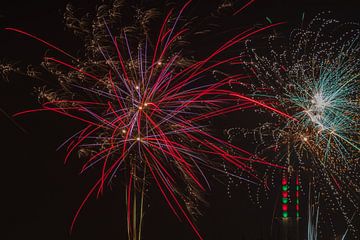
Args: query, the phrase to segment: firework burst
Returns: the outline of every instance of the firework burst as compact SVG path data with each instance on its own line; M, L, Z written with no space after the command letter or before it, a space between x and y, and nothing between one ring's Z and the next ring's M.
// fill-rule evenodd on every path
M335 213L340 210L351 229L355 230L351 222L352 212L359 209L359 194L360 190L358 170L359 136L359 88L360 66L359 56L360 52L359 42L360 32L358 24L354 23L341 24L337 21L320 14L312 20L308 27L297 29L291 32L289 44L280 44L281 48L277 47L280 39L272 35L269 40L271 57L260 54L249 46L248 50L251 58L247 63L247 67L258 79L257 83L250 85L254 98L267 103L288 114L288 116L282 115L272 111L270 120L262 123L254 130L249 130L238 128L229 129L228 133L232 141L238 135L254 136L258 144L257 151L259 156L272 156L274 162L287 167L289 176L293 173L300 174L303 180L311 182L316 195L320 194L326 209ZM273 170L266 170L265 179L271 183L277 182ZM258 203L260 198L258 193Z
M72 224L72 228L82 208L91 195L101 195L105 185L110 184L115 176L124 180L127 208L128 239L141 239L141 227L143 215L145 191L154 183L175 215L180 219L184 217L200 239L201 237L193 222L200 213L198 207L202 201L202 194L209 184L205 176L207 169L220 171L223 161L248 173L249 177L256 177L249 166L249 162L267 163L260 159L256 159L248 152L232 145L210 134L207 127L209 118L244 108L249 108L263 103L230 91L227 87L228 83L246 79L247 75L239 74L225 77L218 81L214 81L209 73L219 66L241 60L239 56L222 59L217 56L234 45L253 35L278 24L270 25L260 29L249 29L236 35L205 58L199 61L192 60L184 56L185 37L190 31L190 23L185 21L182 15L190 3L190 1L177 11L171 10L164 16L155 9L142 9L131 7L123 1L115 1L110 5L100 5L94 17L76 17L74 8L69 5L65 14L65 20L68 28L85 41L83 57L75 57L45 40L19 29L7 28L35 39L62 54L67 60L46 56L43 64L46 74L55 79L50 88L42 87L38 88L39 98L42 103L41 109L30 110L15 114L16 116L31 112L50 111L78 120L84 124L84 128L76 133L63 144L67 149L65 163L76 150L85 160L81 172L97 165L100 169L99 178L81 204ZM162 18L161 26L154 35L153 26ZM41 78L39 73L35 71L36 78ZM121 14L126 11L133 14Z

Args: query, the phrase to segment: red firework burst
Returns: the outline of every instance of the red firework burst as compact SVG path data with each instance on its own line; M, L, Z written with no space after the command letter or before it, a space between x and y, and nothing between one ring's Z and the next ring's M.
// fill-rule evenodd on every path
M72 118L84 123L84 128L66 141L67 147L66 162L72 153L77 150L84 153L87 158L82 167L82 172L95 164L100 167L99 178L87 195L76 213L71 228L85 203L92 194L102 194L105 185L111 182L115 175L122 176L126 185L127 215L129 238L140 239L144 194L146 187L154 182L170 208L177 217L186 219L199 238L202 238L193 222L202 193L208 184L204 171L206 169L221 171L219 167L224 161L246 172L256 178L248 162L270 163L255 158L248 152L214 136L210 132L206 122L210 118L231 112L256 106L268 108L280 114L284 114L263 103L229 90L226 86L231 82L237 82L249 77L243 74L231 75L215 82L208 73L221 65L241 61L241 55L218 60L219 54L249 37L257 33L280 24L273 24L259 29L251 28L236 35L199 62L184 57L180 47L183 37L189 30L186 24L180 24L183 11L188 7L190 0L174 15L172 9L165 17L156 37L152 40L143 19L150 19L154 13L149 10L138 13L140 17L136 17L134 33L130 28L113 29L115 17L110 15L95 17L90 33L85 34L86 44L86 57L81 59L74 57L63 50L27 32L13 28L6 29L32 37L70 58L68 61L46 56L44 63L47 70L58 79L57 90L42 90L40 95L45 101L40 109L30 110L15 114L16 116L31 112L50 111ZM115 3L108 12L117 8ZM139 28L143 30L143 34L138 34ZM81 33L87 33L84 28Z

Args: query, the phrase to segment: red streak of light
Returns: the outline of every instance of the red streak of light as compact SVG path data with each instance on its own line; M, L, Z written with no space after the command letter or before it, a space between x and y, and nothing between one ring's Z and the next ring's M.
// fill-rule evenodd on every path
M19 33L30 37L38 41L43 43L48 46L58 51L75 60L77 60L77 59L63 50L46 41L31 34L22 30L15 28L5 28L5 30L18 32Z
M247 3L233 14L233 15L237 15L238 14L248 7L250 5L255 2L255 0L251 0Z
M161 186L161 185L152 169L146 156L145 154L144 157L150 170L150 171L154 178L158 187L159 187L159 189L164 197L169 206L173 212L177 217L180 221L181 219L173 206L168 198L166 194Z
M81 138L80 137L79 141L75 144L73 146L68 152L64 160L64 163L66 163L70 155L77 146L82 142L91 134L100 128L98 127L96 127ZM88 128L92 127L90 126L86 127Z
M295 121L299 121L297 119L277 109L265 104L261 102L245 96L235 93L230 93L229 95L237 97L254 103L262 107L270 110L279 114L280 115L293 120Z

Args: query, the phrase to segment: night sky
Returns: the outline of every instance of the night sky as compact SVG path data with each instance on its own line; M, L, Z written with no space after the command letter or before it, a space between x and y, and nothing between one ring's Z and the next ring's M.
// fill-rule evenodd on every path
M2 199L2 219L6 221L0 239L19 240L26 239L53 240L62 239L85 240L106 239L127 239L126 230L126 214L122 184L116 184L98 199L91 198L81 214L74 231L70 236L69 227L74 214L81 201L88 191L95 179L89 172L80 177L79 170L81 165L75 154L65 167L63 161L65 150L56 151L57 147L79 127L79 123L51 113L40 113L14 119L10 116L19 111L38 107L37 97L33 90L33 81L25 77L15 75L9 80L0 80L0 111ZM205 239L213 240L226 239L276 239L271 234L272 216L276 202L277 191L261 209L249 200L247 186L241 184L231 189L231 199L227 194L225 185L212 179L212 190L205 196L209 205L202 208L203 216L198 219L198 226ZM288 29L299 24L303 12L312 17L320 12L329 10L333 12L333 16L346 21L359 21L360 1L332 0L258 0L239 17L237 22L224 22L232 32L216 35L217 40L225 40L235 32L236 27L245 28L258 23L264 23L266 16L275 21L287 21L286 25L280 27L276 30L287 35ZM64 29L62 12L69 1L55 0L50 1L40 0L34 1L4 0L0 8L0 27L17 27L39 36L71 52L76 52L80 42ZM168 240L166 239L183 240L196 239L190 227L184 222L179 222L166 205L165 201L157 191L148 196L148 206L144 221L144 239ZM21 35L0 30L0 60L22 65L39 65L46 50L42 44ZM224 118L215 119L215 127L221 136L223 128L253 123L253 115L249 113L237 113ZM195 14L201 14L209 5L207 0L195 0L191 10ZM78 7L91 10L99 2L94 0L72 1ZM239 143L244 147L252 148L249 143ZM202 47L201 40L197 39L195 44ZM276 232L276 221L272 230ZM144 1L145 5L153 1Z

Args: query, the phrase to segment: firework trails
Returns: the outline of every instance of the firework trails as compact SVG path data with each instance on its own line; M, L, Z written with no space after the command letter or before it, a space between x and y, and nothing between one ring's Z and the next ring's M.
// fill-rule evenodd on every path
M143 238L143 219L150 200L150 192L158 193L170 212L188 225L198 239L203 239L196 222L206 201L205 194L211 185L210 175L221 182L225 177L229 184L235 177L248 186L250 198L260 205L280 189L281 208L279 218L274 208L273 218L289 224L293 219L298 224L301 217L307 215L307 239L325 238L330 231L335 239L359 236L354 218L359 213L360 183L359 173L360 131L359 117L360 39L360 25L353 22L342 23L326 13L319 14L308 23L304 14L300 27L293 30L287 36L278 32L283 22L274 23L267 17L268 24L249 27L235 26L232 20L255 1L223 1L207 5L205 17L192 12L192 2L145 1L105 0L91 14L67 4L64 15L66 29L79 40L73 43L80 49L65 50L39 36L19 28L6 27L7 34L25 36L48 48L40 66L0 63L0 76L8 82L13 72L36 80L36 92L40 107L15 113L14 117L20 118L29 113L51 112L71 120L69 129L77 129L58 147L65 150L65 164L76 155L81 161L81 173L87 172L96 177L75 214L70 228L71 232L88 199L101 196L107 187L121 186L125 200L128 239L139 240ZM222 134L214 122L227 118L226 125L220 126ZM225 20L231 20L231 29L224 29ZM245 126L235 121L239 115ZM302 202L308 202L307 207L299 208ZM246 121L245 116L252 116L251 121Z
M87 200L93 195L103 194L104 187L116 177L123 180L127 207L128 239L141 239L141 229L143 214L145 193L153 184L159 190L172 212L179 218L185 218L200 239L201 237L193 221L200 213L198 207L203 200L201 195L209 185L205 171L212 170L222 172L221 167L224 162L236 167L247 173L249 178L257 179L249 162L268 163L253 156L248 152L214 136L207 126L210 118L230 112L256 106L275 109L253 99L234 92L227 88L228 83L248 78L247 74L237 74L226 76L219 80L214 80L211 72L223 65L241 61L241 56L219 57L221 53L255 34L279 24L274 24L261 28L250 28L236 35L199 61L194 60L185 54L184 46L189 43L184 40L192 34L191 24L182 16L189 6L190 1L177 10L170 10L165 14L155 9L141 9L130 6L121 1L114 1L112 5L102 5L98 7L95 17L76 17L73 7L68 4L65 19L68 28L83 39L84 44L83 55L75 56L36 36L16 28L7 29L33 38L44 44L52 50L44 58L42 73L34 71L27 75L38 78L46 76L54 80L48 86L38 88L39 98L42 103L41 109L28 110L14 115L17 116L32 112L49 111L77 120L85 126L68 139L62 146L66 146L67 151L65 163L76 150L84 160L81 172L98 165L99 178L81 204L75 215L71 228ZM122 15L125 10L134 14ZM53 52L61 57L52 57Z
M287 174L300 174L302 181L310 181L315 192L314 196L320 196L324 203L320 209L329 209L333 212L340 209L349 227L355 231L352 221L353 211L359 208L358 194L360 189L358 173L359 167L358 161L359 145L359 90L360 62L359 58L360 48L359 44L360 30L359 26L354 23L342 24L335 20L321 14L312 20L308 26L292 31L288 43L274 44L282 41L279 37L271 36L269 40L270 47L269 56L258 53L248 44L250 58L246 65L258 80L249 88L256 99L266 102L289 115L285 116L272 111L272 118L254 129L232 128L227 131L232 141L239 133L255 137L258 144L257 152L259 156L270 156L273 162L288 167ZM271 183L276 182L273 168L265 171L265 180L271 179ZM324 216L322 222L328 221L329 216Z

